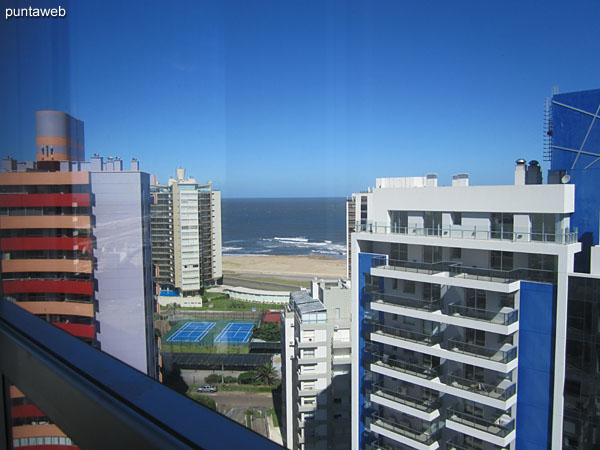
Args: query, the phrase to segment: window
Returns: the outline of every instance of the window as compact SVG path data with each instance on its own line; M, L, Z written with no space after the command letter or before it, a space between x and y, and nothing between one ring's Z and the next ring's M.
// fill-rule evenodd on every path
M423 261L427 263L432 263L441 262L443 258L442 257L442 247L436 246L423 246Z
M462 257L462 249L460 248L451 248L451 259L456 260L460 260Z
M398 281L397 279L393 279L392 282L392 287L393 289L397 289L398 287Z
M424 222L425 234L431 236L437 236L441 234L442 218L442 213L438 212L424 211Z
M426 300L430 300L435 301L440 300L441 296L441 286L436 284L424 283L423 284L423 299Z
M341 404L342 402L342 398L334 398L334 403L337 404Z
M452 212L451 215L453 225L462 225L462 212Z
M482 290L468 289L466 291L466 306L473 309L486 310L486 291Z
M466 337L466 343L471 344L479 346L485 346L485 332L481 330L470 329L466 329L465 335Z
M512 213L491 213L491 239L502 239L513 240L514 216Z
M390 211L391 227L391 233L397 233L406 234L408 229L408 211Z
M416 283L413 281L408 280L404 280L403 285L403 292L406 293L411 294L415 294L416 290Z
M556 237L556 230L557 222L555 214L530 214L531 226L531 240L549 242L555 241Z
M490 265L491 269L498 270L509 271L513 269L513 252L494 251L490 251Z
M392 260L403 261L403 262L408 260L408 245L406 244L400 244L392 243L391 246L391 252L390 259Z

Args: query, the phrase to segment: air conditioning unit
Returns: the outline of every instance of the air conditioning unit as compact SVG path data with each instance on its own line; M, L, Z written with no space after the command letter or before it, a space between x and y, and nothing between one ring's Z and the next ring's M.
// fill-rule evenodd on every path
M334 325L334 331L338 331L339 327L338 325Z

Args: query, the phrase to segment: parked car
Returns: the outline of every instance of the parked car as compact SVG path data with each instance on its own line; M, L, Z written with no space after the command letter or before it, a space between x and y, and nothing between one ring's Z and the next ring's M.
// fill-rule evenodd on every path
M210 393L217 392L217 387L212 385L205 385L197 388L197 392L208 392Z

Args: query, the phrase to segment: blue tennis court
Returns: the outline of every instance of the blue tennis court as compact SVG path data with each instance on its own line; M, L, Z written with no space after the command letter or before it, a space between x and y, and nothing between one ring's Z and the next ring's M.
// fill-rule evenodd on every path
M249 340L253 330L255 324L249 323L229 323L220 333L215 340L216 343L219 342L245 343Z
M182 327L175 333L167 339L167 341L184 342L198 342L202 340L211 329L215 326L215 322L189 322Z

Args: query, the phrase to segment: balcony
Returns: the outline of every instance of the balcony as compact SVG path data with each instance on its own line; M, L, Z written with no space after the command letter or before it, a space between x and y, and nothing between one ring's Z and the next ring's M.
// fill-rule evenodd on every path
M366 221L368 222L357 222L356 227L356 232L376 234L393 234L424 237L433 237L445 239L490 240L499 240L515 242L529 242L559 244L572 244L577 242L578 230L561 233L514 232L503 232L490 230L489 227L482 228L472 227L454 226L430 228L414 227L403 227L386 223Z
M443 381L446 385L457 388L480 395L500 400L505 401L513 397L516 393L516 384L509 380L504 378L499 380L494 384L489 384L474 380L461 377L451 373L443 376Z
M281 447L223 416L175 392L116 359L97 350L5 300L0 300L0 385L1 411L9 411L8 380L16 385L62 430L82 448L145 448L149 449L230 448L254 448L275 449ZM0 421L0 436L11 436L10 419L0 413L5 420Z
M446 426L451 429L486 441L503 447L509 444L514 438L515 420L506 414L501 415L495 419L487 419L464 412L453 409L448 409L447 413Z
M440 376L440 366L428 367L417 362L407 362L395 359L394 359L388 355L377 353L369 353L372 359L371 366L375 366L383 368L424 379L432 380Z
M371 334L371 339L374 334L386 336L406 341L428 346L432 346L441 342L441 333L436 334L432 333L430 334L406 330L394 327L379 324L378 322L369 320L366 322L370 324Z
M518 311L512 308L504 307L500 310L486 310L455 304L450 304L445 308L444 313L448 315L452 315L476 320L489 322L502 325L509 325L518 321Z
M371 302L403 307L414 309L420 309L428 311L435 311L441 309L441 304L440 300L433 300L417 299L394 295L386 294L380 291L371 294Z
M465 266L460 263L444 261L429 263L390 259L386 256L373 257L373 268L391 270L430 275L443 275L451 277L490 282L503 283L512 283L518 281L529 281L551 283L556 282L556 274L554 271L525 268L519 268L511 270L503 270Z
M389 431L395 434L408 439L409 443L404 440L404 443L409 444L415 443L433 448L438 448L437 441L437 435L429 427L417 426L413 427L407 423L403 424L397 422L392 419L383 417L376 413L367 418L367 428L372 432L378 433L380 432L377 428ZM393 434L384 436L394 439Z
M447 350L481 358L496 362L506 364L513 360L517 357L517 347L512 345L513 344L506 343L500 348L495 348L469 343L455 339L449 339L446 345Z
M433 413L439 409L440 405L439 399L419 399L382 387L384 386L374 385L368 390L371 395L371 401L378 403L376 400L373 400L373 396L378 396L399 404L403 405L428 414Z

